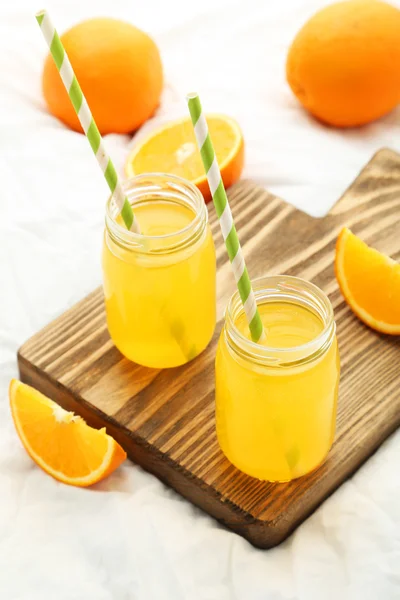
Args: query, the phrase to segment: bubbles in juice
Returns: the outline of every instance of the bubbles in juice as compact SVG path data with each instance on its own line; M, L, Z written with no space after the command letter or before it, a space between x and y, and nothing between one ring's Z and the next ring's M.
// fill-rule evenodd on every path
M262 343L265 346L273 348L291 348L302 345L313 340L322 332L324 327L320 318L314 313L301 305L282 302L270 302L261 305L260 312L266 335ZM244 314L241 314L235 324L241 333L250 340L251 338L249 328Z
M148 202L136 205L134 210L136 218L140 225L141 233L146 236L162 236L175 233L190 225L194 218L194 212L187 206L157 200L150 203ZM120 214L116 220L123 228L124 224Z

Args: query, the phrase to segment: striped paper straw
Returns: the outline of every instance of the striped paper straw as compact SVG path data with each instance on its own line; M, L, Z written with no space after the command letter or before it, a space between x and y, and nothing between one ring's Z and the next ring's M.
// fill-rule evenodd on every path
M110 189L118 209L127 228L132 231L140 233L139 227L134 215L130 202L124 193L115 168L105 149L103 140L75 75L68 57L57 32L51 21L49 14L45 9L36 13L36 18L49 49L76 113Z
M216 211L238 289L241 298L253 341L258 342L262 341L265 336L263 325L258 310L254 294L238 237L217 161L216 156L208 130L207 122L203 114L199 96L194 93L187 95L188 106L194 128L196 138Z

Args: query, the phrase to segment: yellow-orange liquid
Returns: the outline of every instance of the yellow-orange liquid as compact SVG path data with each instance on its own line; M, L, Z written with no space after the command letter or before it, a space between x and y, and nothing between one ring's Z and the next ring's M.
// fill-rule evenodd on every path
M216 418L218 439L223 452L234 465L251 476L267 481L287 481L307 473L319 465L325 458L332 444L334 436L339 377L339 360L336 337L327 351L308 363L300 361L298 365L287 367L280 365L273 366L257 365L252 360L237 356L227 344L223 332L219 342L216 361ZM263 303L258 308L267 334L264 345L273 348L290 349L304 344L316 338L323 329L323 324L317 315L300 305L284 302ZM235 325L245 337L250 337L245 317L241 315Z
M202 235L195 243L166 252L162 252L163 244L170 246L171 240L157 240L158 250L155 254L132 251L115 243L107 232L105 236L103 255L103 276L108 329L115 344L127 358L142 365L157 368L173 367L186 363L204 350L213 335L216 317L216 294L215 285L216 273L215 250L210 230L207 224ZM189 207L175 203L156 200L135 206L135 214L144 236L163 236L181 231L191 223L195 215Z

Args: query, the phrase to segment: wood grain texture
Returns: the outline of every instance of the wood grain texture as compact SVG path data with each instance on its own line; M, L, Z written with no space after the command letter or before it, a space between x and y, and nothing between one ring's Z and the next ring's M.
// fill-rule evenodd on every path
M342 368L336 439L328 460L312 474L287 484L270 484L250 478L233 467L219 450L214 427L214 358L224 307L235 286L214 211L210 218L217 250L218 274L218 325L210 346L198 359L183 367L162 371L140 367L124 359L111 342L106 327L102 291L98 289L25 343L18 354L21 378L56 400L63 406L80 414L93 426L104 426L125 448L131 458L230 528L260 547L270 547L279 543L352 473L356 470L400 423L399 338L390 338L367 329L350 311L339 292L333 269L334 245L341 227L345 224L368 243L398 260L400 256L400 157L390 150L380 150L327 217L315 220L245 180L230 189L229 198L251 276L283 273L305 277L320 287L329 295L335 310Z

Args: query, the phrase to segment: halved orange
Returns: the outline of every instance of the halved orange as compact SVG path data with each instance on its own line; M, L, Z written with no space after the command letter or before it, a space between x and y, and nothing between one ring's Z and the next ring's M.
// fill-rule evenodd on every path
M13 379L10 384L9 393L11 411L17 432L26 450L33 460L45 471L59 481L76 486L85 487L100 481L116 469L126 459L126 453L118 443L102 429L98 430L89 427L82 418L66 410L30 386Z
M131 177L142 173L161 172L177 175L190 181L198 187L206 202L212 200L202 163L200 153L197 147L192 123L190 118L183 118L167 124L151 133L150 135L133 147L125 166L126 177ZM213 143L225 188L230 186L238 180L243 169L244 161L244 146L243 137L239 126L235 120L224 115L211 114L206 116L209 132Z
M335 267L336 277L343 295L354 313L366 324L377 331L393 335L400 335L400 265L389 257L370 247L355 235L348 228L344 228L339 235L336 246Z

